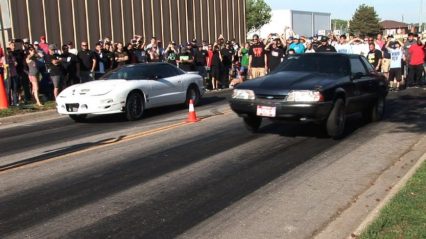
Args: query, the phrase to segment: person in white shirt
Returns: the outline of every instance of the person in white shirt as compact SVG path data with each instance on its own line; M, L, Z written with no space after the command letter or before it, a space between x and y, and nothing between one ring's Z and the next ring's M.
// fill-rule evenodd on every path
M402 66L403 52L402 48L403 44L398 40L396 41L388 41L386 45L386 47L391 57L390 60L389 81L389 82L393 82L391 84L391 89L399 90L401 86L406 84L402 81Z
M335 46L336 52L341 53L347 54L351 54L352 53L352 49L351 45L345 40L347 39L346 35L342 35L339 37L339 41Z

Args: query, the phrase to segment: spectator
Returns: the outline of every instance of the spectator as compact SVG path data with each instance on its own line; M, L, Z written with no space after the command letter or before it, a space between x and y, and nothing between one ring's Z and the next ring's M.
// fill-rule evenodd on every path
M134 45L135 46L136 46L135 42L130 42L132 43L128 43L126 47L126 51L128 55L128 59L127 64L134 64L138 62L137 57L135 53Z
M95 46L95 52L96 62L97 62L95 70L95 79L98 79L110 70L111 65L110 58L107 51L104 49L103 48L101 43L99 41Z
M36 52L36 51L33 47L29 47L28 52L28 54L26 58L26 62L28 67L28 74L32 87L32 93L36 101L37 106L42 106L42 105L39 98L39 84L38 79L39 71L37 65L37 58L39 57Z
M45 36L41 36L40 39L39 47L43 50L44 54L47 54L45 55L49 54L49 46L47 42L46 43L46 38Z
M219 45L215 43L215 44L213 47L213 53L211 69L212 83L212 90L218 90L219 88L219 82L222 82L222 77L223 67L222 60L223 60L219 47Z
M68 49L69 53L73 54L77 56L78 55L78 51L74 46L73 42L71 41L70 41L66 44L68 45Z
M9 72L8 70L7 84L8 88L7 91L9 98L9 103L10 101L12 106L19 106L19 92L20 84L19 77L17 73L17 67L18 63L11 49L12 48L7 48L7 53L8 51L6 62L7 66L8 64ZM9 46L12 44L10 42Z
M206 77L206 69L208 56L208 52L207 51L203 49L203 45L199 45L198 48L198 49L195 54L195 63L196 71L200 74L198 75L202 76L204 80Z
M137 59L137 62L140 63L146 63L148 59L147 60L147 55L145 49L145 42L144 42L142 37L139 37L137 43L136 47L135 48L134 53Z
M149 55L148 61L151 62L159 62L160 60L159 50L158 49L157 44L152 44L150 48L148 48L148 57Z
M285 51L284 50L281 46L281 42L279 38L277 38L272 41L265 47L265 51L269 53L267 55L268 57L268 61L267 59L268 65L268 72L270 72L274 70L283 60Z
M61 56L57 53L57 48L55 44L50 44L49 47L49 54L46 55L47 58L46 63L49 75L53 84L54 89L53 91L55 100L58 95L63 85L62 80L63 76L62 75L63 70L62 67L62 60Z
M289 49L293 49L296 53L297 54L301 54L305 52L305 48L304 44L300 42L299 38L297 35L293 37L293 42L289 45Z
M264 48L265 47L263 43L259 41L259 36L255 34L253 37L253 43L250 47L249 52L249 60L248 71L250 75L251 80L252 79L266 75L267 67L267 57Z
M369 46L369 51L366 58L368 59L369 63L373 65L374 66L376 71L379 71L380 69L381 64L382 60L382 53L381 51L376 49L375 46L374 42L370 41Z
M95 67L96 67L96 58L93 53L93 52L89 50L87 41L86 43L84 40L81 44L81 49L78 53L77 58L78 56L78 60L77 71L79 72L80 80L81 83L87 82L93 80Z
M172 64L176 66L177 64L176 59L177 61L178 52L176 48L176 43L172 41L172 43L171 41L165 51L166 62L170 64Z
M318 35L314 35L312 41L312 47L315 52L316 50L321 44L321 43L318 38Z
M383 36L380 32L378 35L377 33L377 39L375 40L375 44L381 49L383 49L386 43L386 42L387 41L383 40Z
M417 39L416 44L413 44L409 47L408 52L409 56L408 67L408 78L407 82L409 86L418 86L421 82L421 80L424 68L423 67L424 62L425 54L422 41L419 39Z
M393 37L388 37L386 43L385 41L385 45L382 48L382 56L381 71L387 79L389 79L390 61L391 56L390 55L387 46L386 48L387 42L391 41Z
M124 51L123 44L121 43L117 43L117 48L114 54L114 61L116 64L114 68L117 68L122 66L125 65L129 58L128 53Z
M336 52L336 50L333 46L328 43L328 39L327 37L323 37L321 40L321 44L316 50L316 52Z
M29 87L29 81L28 76L25 71L25 61L26 55L25 57L25 52L22 45L22 40L18 39L14 40L9 46L10 47L15 58L17 63L16 69L20 84L19 84L22 88L24 92L24 104L26 104L31 98L31 93Z
M179 54L177 62L180 69L181 69L187 72L194 71L194 56L191 49L192 49L191 45L189 44L187 44L186 48L182 49L182 52Z
M305 53L315 53L315 51L313 47L313 43L309 43L308 41Z
M221 81L222 88L226 88L228 87L228 83L231 81L230 72L231 72L233 59L235 55L235 52L230 41L227 41L224 48L221 50L222 60L223 69L222 82Z
M78 60L77 56L69 52L69 45L66 44L62 46L62 56L61 54L62 62L62 66L64 71L63 73L64 79L63 79L65 86L66 87L75 84L79 83L79 78L77 74L77 70Z
M386 47L391 57L390 58L389 83L390 82L392 82L391 87L391 89L398 90L402 89L401 88L401 84L405 84L402 80L402 63L403 53L402 48L403 44L399 41L394 42L388 41L386 45Z
M347 39L346 35L342 35L339 37L339 41L335 46L336 52L341 53L347 54L351 54L352 52L351 45L346 41Z
M152 47L152 46L157 44L157 38L154 36L153 36L150 41L150 42L146 47L145 49L148 53L149 51Z
M239 74L241 79L240 79L242 83L245 79L246 81L248 71L249 61L249 50L250 46L249 42L246 42L243 48L241 48L238 54L238 55L241 59L240 61L241 63L240 74Z

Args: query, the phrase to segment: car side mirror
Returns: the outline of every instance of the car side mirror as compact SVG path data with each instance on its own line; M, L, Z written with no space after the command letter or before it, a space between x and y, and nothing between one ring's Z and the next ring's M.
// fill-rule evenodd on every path
M364 75L362 72L358 72L354 74L352 74L352 80L354 80L362 78Z

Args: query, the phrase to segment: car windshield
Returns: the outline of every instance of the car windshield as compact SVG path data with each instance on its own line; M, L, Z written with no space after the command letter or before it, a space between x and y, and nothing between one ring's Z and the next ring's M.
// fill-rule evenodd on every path
M100 78L103 80L133 80L146 79L150 79L154 77L155 75L155 70L152 65L147 65L149 64L141 65L126 65L114 70L109 72Z
M310 53L305 54L297 55L290 55L271 73L275 73L285 71L315 72L322 73L326 73L348 75L349 73L349 62L347 58L343 56L338 55L316 54Z

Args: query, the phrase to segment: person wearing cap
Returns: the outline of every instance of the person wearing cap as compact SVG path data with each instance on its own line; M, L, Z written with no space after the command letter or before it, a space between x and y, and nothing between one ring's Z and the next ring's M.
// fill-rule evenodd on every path
M199 74L204 80L206 77L206 69L207 63L208 53L207 51L203 49L203 45L199 45L194 57L196 70Z
M77 71L79 75L81 84L82 83L87 82L93 80L96 64L96 58L94 54L91 50L89 50L88 44L86 41L82 41L84 42L81 42L81 49L78 53L77 56L78 58Z
M280 38L276 38L270 42L265 48L266 53L267 51L268 57L268 72L270 72L274 70L283 60L285 54L285 50L282 47Z
M187 44L186 47L183 48L178 56L178 58L177 63L179 68L187 72L194 71L194 56L192 52L192 48L191 44Z
M327 37L323 37L321 40L321 45L317 48L316 52L336 52L336 50L333 46L328 43L328 39Z
M58 47L54 44L50 44L49 47L49 54L46 55L46 63L47 71L53 84L54 90L53 88L53 93L55 100L63 86L62 80L63 76L62 59L62 57L57 53Z
M249 57L248 74L249 74L251 79L252 79L266 75L267 69L267 57L266 53L264 49L265 47L263 43L259 40L259 36L257 34L253 35L253 42L249 49Z
M297 54L303 54L305 51L305 47L303 43L299 41L299 36L295 35L294 37L293 35L293 42L289 45L289 49L293 49L296 53Z

